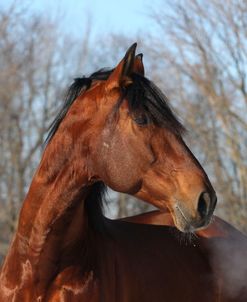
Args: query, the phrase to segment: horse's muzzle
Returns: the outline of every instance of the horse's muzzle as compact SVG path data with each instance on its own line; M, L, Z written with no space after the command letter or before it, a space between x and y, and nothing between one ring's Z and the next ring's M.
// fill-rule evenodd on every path
M215 193L211 194L207 192L202 192L199 197L197 207L194 211L189 210L182 202L178 201L177 200L173 208L173 216L175 224L180 231L185 232L192 232L207 227L210 222L217 202L217 198Z

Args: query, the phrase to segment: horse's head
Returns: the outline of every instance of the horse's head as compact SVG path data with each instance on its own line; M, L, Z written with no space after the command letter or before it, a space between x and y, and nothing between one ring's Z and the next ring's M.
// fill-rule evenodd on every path
M84 143L86 135L87 155L87 169L90 181L102 181L114 190L131 194L150 203L162 210L168 208L172 215L176 226L182 231L191 231L204 227L209 223L216 204L216 195L205 172L186 145L182 138L183 127L175 117L167 104L167 99L153 83L144 77L144 71L141 55L135 56L136 43L128 51L117 67L104 78L104 73L91 76L92 82L91 87L82 94L71 107L68 113L73 121L71 128L75 132L74 139L80 137L79 132L84 134ZM84 121L75 127L76 115Z

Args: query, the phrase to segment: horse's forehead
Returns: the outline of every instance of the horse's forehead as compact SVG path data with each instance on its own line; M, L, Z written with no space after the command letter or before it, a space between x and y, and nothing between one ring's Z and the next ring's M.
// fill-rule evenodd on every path
M89 94L90 94L90 98L93 99L97 100L99 102L107 104L108 102L109 106L111 102L115 102L115 103L120 99L121 93L120 89L115 89L111 91L107 91L107 90L105 86L106 82L105 80L94 80L91 85L87 90L86 92Z

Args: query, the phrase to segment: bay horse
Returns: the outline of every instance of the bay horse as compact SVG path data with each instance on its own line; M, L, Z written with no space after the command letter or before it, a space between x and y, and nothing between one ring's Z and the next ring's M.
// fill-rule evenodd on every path
M220 220L216 220L205 230L211 221L216 202L216 194L204 170L182 139L184 129L169 107L166 98L156 85L145 77L142 55L135 55L136 44L133 44L116 67L110 71L101 70L88 77L76 79L70 88L63 107L51 127L44 152L22 207L16 232L2 267L0 277L0 302L40 301L120 302L209 301L246 301L246 286L238 284L239 278L225 276L225 267L217 260L225 257L224 263L232 265L246 277L246 237ZM159 211L121 220L109 220L103 214L102 204L106 185L118 192L128 193L157 207ZM183 233L196 234L189 242L181 240ZM230 261L233 251L237 256L239 263ZM236 237L241 244L236 248L234 241ZM234 281L237 286L229 290Z

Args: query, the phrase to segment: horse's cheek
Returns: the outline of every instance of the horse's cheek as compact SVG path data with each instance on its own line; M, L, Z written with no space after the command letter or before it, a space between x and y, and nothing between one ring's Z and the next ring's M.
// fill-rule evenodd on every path
M131 146L125 140L118 137L112 137L111 143L110 141L108 145L103 146L101 153L101 159L102 163L107 163L104 170L105 178L104 180L108 186L110 186L114 190L124 192L128 192L140 182L140 177L142 168L140 164L138 154L136 154Z

